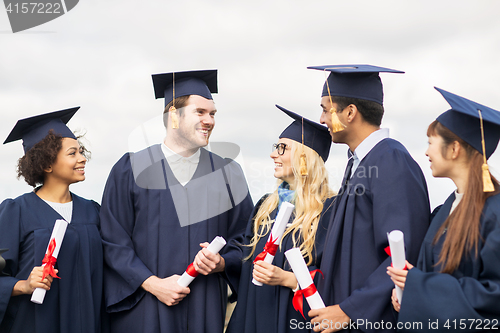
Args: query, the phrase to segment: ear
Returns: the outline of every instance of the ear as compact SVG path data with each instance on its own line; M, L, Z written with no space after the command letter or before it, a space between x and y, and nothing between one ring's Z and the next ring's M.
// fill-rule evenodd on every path
M52 173L52 166L47 167L49 168L44 169L44 172L47 173Z
M347 112L346 114L347 120L348 122L352 122L354 120L358 113L357 107L353 104L348 105L345 110Z
M449 148L452 155L451 156L452 159L457 159L459 156L461 152L462 148L459 142L458 141L454 141L451 145L450 143L450 148Z

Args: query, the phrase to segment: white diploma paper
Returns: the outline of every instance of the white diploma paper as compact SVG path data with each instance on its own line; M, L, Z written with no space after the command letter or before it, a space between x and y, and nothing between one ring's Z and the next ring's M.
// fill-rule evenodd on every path
M68 225L67 221L60 219L56 220L49 242L50 243L55 238L56 245L53 252L52 257L57 258L59 253L64 236ZM38 304L42 304L47 290L40 288L36 288L32 295L31 300L34 303ZM46 254L48 251L49 245L47 247Z
M397 269L402 269L405 267L405 263L406 259L405 256L404 235L402 231L398 230L394 230L388 234L388 238L390 249L392 262L392 266ZM397 295L398 301L401 304L403 292L398 286L395 286Z
M284 232L287 224L293 211L295 206L288 202L283 202L278 213L270 235L268 241L272 239L276 239L274 244L278 245L280 242ZM274 256L268 253L267 252L264 261L271 264L273 262ZM259 282L252 278L252 283L258 286L264 285L260 282Z
M224 238L219 236L216 236L212 241L206 249L215 254L216 254L225 246L226 242ZM186 270L178 280L178 284L184 287L187 287L195 278L198 274L197 273L196 276L190 276Z
M309 287L313 282L311 276L304 259L303 258L299 248L293 248L285 252L285 255L291 267L301 289L305 289ZM311 309L320 309L325 307L324 303L318 291L317 291L312 295L306 298L306 299Z

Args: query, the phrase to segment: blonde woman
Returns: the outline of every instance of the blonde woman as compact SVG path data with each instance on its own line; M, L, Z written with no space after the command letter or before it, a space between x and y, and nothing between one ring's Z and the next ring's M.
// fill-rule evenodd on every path
M308 266L312 269L319 265L334 194L328 184L328 176L324 163L328 157L331 144L331 138L326 127L313 122L283 108L276 106L295 120L282 133L270 156L276 165L274 175L278 180L276 190L260 199L254 210L245 235L244 255L237 297L237 304L228 327L228 332L296 332L307 331L308 322L292 307L292 298L297 286L297 282L283 253L293 247L299 247ZM269 264L261 260L254 262L256 256L262 252L280 206L285 200L294 204L295 208L274 259L273 264ZM265 285L257 286L252 283L252 277ZM308 312L307 304L304 304L304 314Z

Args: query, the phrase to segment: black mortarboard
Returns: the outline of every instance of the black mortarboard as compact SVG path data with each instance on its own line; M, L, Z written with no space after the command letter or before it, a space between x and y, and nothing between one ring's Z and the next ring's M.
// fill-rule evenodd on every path
M53 130L54 134L60 135L63 137L76 138L72 131L65 124L70 120L80 107L75 107L73 108L57 111L18 120L16 124L7 138L4 142L4 144L22 139L24 151L25 153L35 145L46 137L50 130Z
M451 109L438 116L437 121L439 122L478 151L483 153L482 146L482 137L479 110L483 120L485 151L486 158L490 157L496 149L500 138L500 112L480 104L459 96L436 87L435 87L442 95L450 105Z
M383 106L383 88L381 80L379 76L379 72L398 73L405 73L402 71L369 65L329 65L327 66L311 66L306 68L331 72L326 81L323 88L322 96L338 96L356 98L377 102Z
M279 138L287 138L303 144L317 152L325 163L328 158L332 141L332 140L327 127L312 121L286 109L276 104L276 107L295 120L280 134Z
M152 75L155 94L156 99L161 98L165 98L165 106L175 98L183 96L194 95L198 95L208 99L213 99L211 93L218 93L217 82L217 70L199 70L197 71L191 71L157 74Z

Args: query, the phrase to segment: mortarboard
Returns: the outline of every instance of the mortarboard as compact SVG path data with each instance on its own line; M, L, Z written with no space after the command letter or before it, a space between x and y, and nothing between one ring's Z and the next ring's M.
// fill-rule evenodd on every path
M325 66L311 66L306 68L319 70L331 72L326 80L323 88L322 97L326 96L330 96L330 102L332 105L332 96L337 96L355 98L372 101L383 105L383 88L381 80L379 76L379 72L398 73L403 73L405 72L386 68L369 65L329 65ZM336 133L344 130L346 126L340 122L335 109L332 107L329 111L332 117L330 130L334 133Z
M466 142L479 152L483 154L484 158L483 170L487 170L488 168L486 161L493 153L496 149L500 138L500 112L496 110L454 94L439 88L435 87L442 95L452 108L438 116L436 120L448 129ZM488 177L491 184L491 179L488 173Z
M153 82L156 99L161 98L165 98L165 106L171 102L174 98L191 95L198 95L208 99L213 99L211 93L218 93L217 82L217 70L199 70L197 71L189 71L168 73L152 75Z
M332 141L332 140L327 127L312 121L284 108L276 104L276 107L295 120L280 134L279 138L287 138L303 144L317 152L325 163L328 158Z
M373 101L383 105L383 89L381 80L379 76L379 72L398 73L405 73L402 71L370 65L329 65L325 66L311 66L306 68L331 72L324 85L323 89L322 96L338 96L356 98Z
M53 130L55 134L75 139L76 138L72 131L65 124L70 120L80 107L75 107L73 108L57 111L18 120L16 124L7 138L4 142L4 144L22 139L24 151L25 153L33 147L37 143L44 139L48 134L50 130Z

